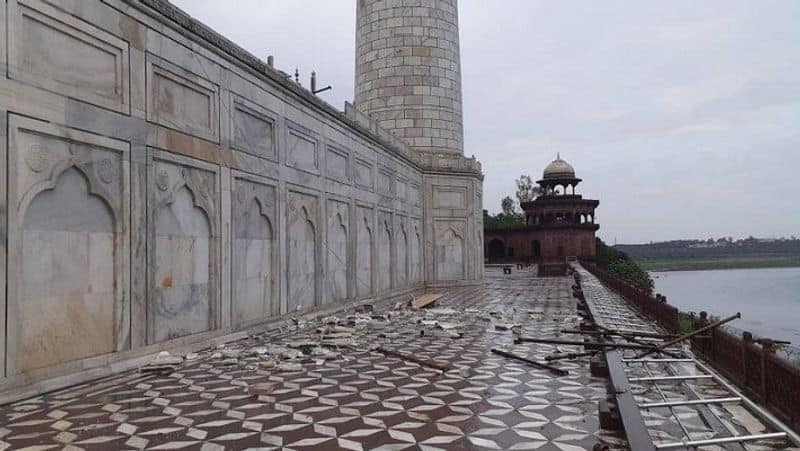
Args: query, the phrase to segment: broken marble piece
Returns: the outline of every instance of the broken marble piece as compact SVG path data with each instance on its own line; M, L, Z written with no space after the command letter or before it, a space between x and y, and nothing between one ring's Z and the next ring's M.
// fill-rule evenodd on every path
M372 313L374 310L374 306L371 304L362 304L364 305L357 306L354 308L354 312L357 313L365 314Z
M229 349L223 349L221 352L223 357L227 359L236 359L240 356L240 352L239 350Z
M191 352L187 354L186 353L185 359L186 361L190 361L198 359L200 355L198 355L200 354L195 352Z
M353 328L335 325L334 326L330 326L322 328L317 328L317 333L326 335L342 333L345 334L351 334L355 331Z
M498 330L503 331L512 330L512 332L515 327L520 327L522 326L518 324L502 323L495 323L495 329Z
M276 367L277 363L273 360L269 359L271 360L266 360L259 362L259 367L263 369L271 369Z
M259 356L264 355L269 353L269 351L267 347L263 346L258 346L256 347L250 348L247 352L248 355L253 356Z
M318 346L318 342L311 340L298 340L287 343L287 346L294 349L300 349L304 351Z
M448 322L441 322L437 324L437 327L447 331L457 329L464 327L464 324L460 323Z
M225 358L227 359L223 359L221 363L226 366L231 366L235 365L239 363L238 359L232 358Z
M284 351L280 352L279 357L284 360L292 360L297 358L301 356L301 352L295 349L285 349Z
M278 365L278 369L281 371L292 372L301 371L303 366L299 363L293 362L284 362Z
M177 368L183 361L183 357L171 355L168 351L161 351L149 362L141 368L141 372L154 372L171 371Z
M348 332L335 332L337 333L332 333L321 336L323 341L327 341L339 339L345 339L350 338L352 337L352 333Z
M460 312L450 308L432 308L424 310L426 314L435 315L458 315Z
M262 382L264 383L259 383L248 386L247 390L250 395L255 396L269 395L280 385L276 382Z
M322 345L331 347L350 346L354 344L353 338L349 336L346 337L336 338L323 337Z

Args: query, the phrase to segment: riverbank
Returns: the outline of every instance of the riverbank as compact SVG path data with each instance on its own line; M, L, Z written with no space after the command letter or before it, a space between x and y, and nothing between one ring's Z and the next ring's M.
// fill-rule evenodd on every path
M744 256L700 257L660 257L656 258L634 257L635 261L646 270L652 272L683 271L725 269L747 269L793 267L800 267L800 255L748 255Z

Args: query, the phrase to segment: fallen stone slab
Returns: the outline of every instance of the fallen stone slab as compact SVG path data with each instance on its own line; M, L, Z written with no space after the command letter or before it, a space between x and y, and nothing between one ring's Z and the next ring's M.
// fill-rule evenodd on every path
M161 351L149 362L139 369L142 372L170 372L177 368L183 361L183 357L171 355L168 351Z

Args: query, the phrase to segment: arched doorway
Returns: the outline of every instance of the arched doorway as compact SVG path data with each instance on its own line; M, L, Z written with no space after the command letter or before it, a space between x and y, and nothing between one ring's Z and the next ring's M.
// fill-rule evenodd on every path
M489 261L498 261L504 259L506 254L504 242L498 239L494 239L489 242L488 247L488 255Z
M541 244L539 240L533 240L531 243L531 254L533 259L538 261L541 257Z

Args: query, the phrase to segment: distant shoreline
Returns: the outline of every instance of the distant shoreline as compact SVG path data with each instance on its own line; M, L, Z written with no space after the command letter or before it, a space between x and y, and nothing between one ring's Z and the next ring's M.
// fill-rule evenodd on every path
M792 255L790 256L747 256L725 257L685 258L634 258L636 262L649 272L695 271L702 270L745 269L772 268L800 267L800 255Z

